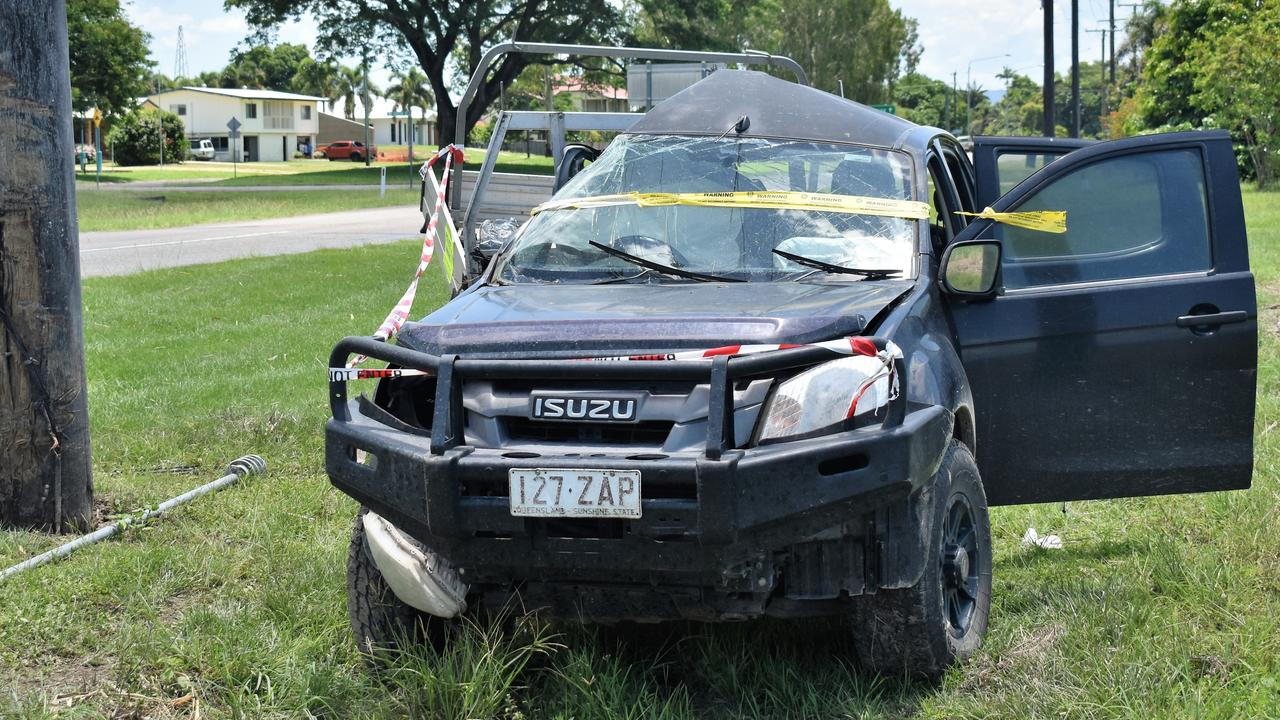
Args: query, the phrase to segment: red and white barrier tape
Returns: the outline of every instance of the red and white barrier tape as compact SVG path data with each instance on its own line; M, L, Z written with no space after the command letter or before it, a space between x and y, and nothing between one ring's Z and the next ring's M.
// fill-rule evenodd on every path
M413 279L403 295L374 334L375 337L385 341L395 336L407 319L416 295L419 282L434 257L440 214L444 213L450 234L456 244L458 235L447 207L445 197L452 163L456 160L460 165L463 161L463 149L454 145L447 145L425 162L420 173L425 183L429 179L436 192L436 202L428 222L419 263ZM430 168L443 157L443 181L437 181ZM347 368L353 368L364 362L368 356L358 355L347 363Z
M346 381L366 379L376 379L410 377L431 376L435 374L425 370L403 368L361 369L350 367L328 369L330 381Z

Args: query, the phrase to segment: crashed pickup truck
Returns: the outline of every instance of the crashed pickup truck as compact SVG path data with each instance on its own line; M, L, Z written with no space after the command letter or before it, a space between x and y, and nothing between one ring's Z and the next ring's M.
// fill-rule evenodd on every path
M607 623L847 615L859 660L875 672L935 677L976 650L988 624L993 566L988 506L1241 489L1251 483L1256 359L1256 305L1234 154L1226 132L1174 133L1087 144L1036 138L976 138L972 161L950 134L760 72L721 69L654 107L557 191L447 304L401 330L395 343L348 337L333 350L335 368L360 352L417 375L383 379L371 397L349 398L346 378L332 379L326 467L334 485L361 503L349 557L350 615L364 650L411 636L443 646L464 613L513 599L558 618Z

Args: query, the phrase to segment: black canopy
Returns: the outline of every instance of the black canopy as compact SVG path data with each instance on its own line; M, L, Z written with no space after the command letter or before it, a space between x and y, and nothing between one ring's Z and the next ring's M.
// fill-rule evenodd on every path
M903 134L916 127L914 123L882 111L812 88L787 81L757 71L719 70L657 105L627 132L639 134L721 135L745 114L751 121L743 136L856 143L884 147L894 146Z

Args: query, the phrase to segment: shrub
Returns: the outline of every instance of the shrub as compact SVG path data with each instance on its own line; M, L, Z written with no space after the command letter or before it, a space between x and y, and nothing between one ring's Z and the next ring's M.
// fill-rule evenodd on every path
M187 158L190 150L183 123L176 114L158 109L148 108L129 112L115 124L107 137L114 150L116 163L123 166L159 164L160 160L160 144L156 125L164 130L164 162L169 163L179 162Z

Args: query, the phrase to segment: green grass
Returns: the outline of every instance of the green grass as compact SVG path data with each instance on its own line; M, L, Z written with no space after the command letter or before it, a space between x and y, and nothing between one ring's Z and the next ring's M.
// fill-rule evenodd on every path
M281 217L365 208L418 204L418 192L402 188L390 188L384 197L373 191L356 192L337 190L255 192L251 191L181 191L165 192L163 188L136 191L100 190L79 186L76 198L80 232L167 228L199 224Z
M1280 488L1280 194L1244 193L1261 310L1255 487L1245 492L997 509L992 513L996 563L990 634L979 656L936 687L864 676L848 661L850 628L837 623L767 622L717 626L679 625L613 630L547 626L526 617L507 630L475 626L443 657L426 650L397 657L384 674L367 672L347 634L343 562L354 504L327 484L322 461L326 355L334 338L371 331L398 297L418 255L416 242L252 260L85 281L84 297L95 480L110 513L137 510L216 476L229 459L250 450L268 457L272 472L173 512L171 517L0 585L0 716L270 718L633 718L1274 717L1280 702L1280 541L1274 521ZM0 533L0 564L8 564L55 542L44 534ZM1029 525L1064 537L1060 552L1020 548L1019 538ZM435 268L414 313L445 300Z
M181 181L231 179L233 175L241 177L254 176L268 176L316 171L333 164L320 160L299 160L284 162L259 162L234 164L227 162L193 160L175 164L140 166L118 166L108 162L104 163L103 182L171 181L177 183ZM88 173L82 174L77 171L77 180L91 180L95 177L94 168L90 163Z
M386 168L389 185L407 187L410 180L417 184L417 168L433 147L415 145L415 163L411 169L406 162L373 162L371 166L349 161L329 161L321 159L268 162L239 163L235 167L235 178L232 163L190 161L178 164L126 167L105 163L102 178L103 183L124 183L144 181L162 181L177 185L191 184L195 181L235 186L379 184L381 168ZM501 151L496 166L498 172L550 175L553 169L550 158L536 155L527 158L522 152ZM484 149L469 149L466 154L466 169L478 169L486 153ZM88 173L76 172L77 182L94 183L96 175L91 164ZM384 149L401 149L401 145Z

